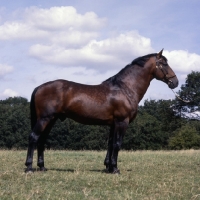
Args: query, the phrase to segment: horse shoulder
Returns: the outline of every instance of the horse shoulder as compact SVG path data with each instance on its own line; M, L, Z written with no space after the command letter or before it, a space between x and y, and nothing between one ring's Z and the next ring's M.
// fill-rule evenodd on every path
M136 117L137 113L138 105L134 98L131 97L133 96L128 96L121 90L116 88L111 90L110 101L111 106L112 104L114 118L117 118L122 120L128 118L130 122L131 121Z

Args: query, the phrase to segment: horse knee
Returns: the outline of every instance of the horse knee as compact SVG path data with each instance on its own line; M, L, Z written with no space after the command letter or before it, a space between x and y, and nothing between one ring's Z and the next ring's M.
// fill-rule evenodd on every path
M113 145L114 149L118 151L121 149L121 144L119 143L117 143Z

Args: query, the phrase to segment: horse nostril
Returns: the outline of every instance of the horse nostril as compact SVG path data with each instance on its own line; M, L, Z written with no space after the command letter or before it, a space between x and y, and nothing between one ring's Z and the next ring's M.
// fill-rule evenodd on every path
M172 89L176 87L173 81L172 80L168 80L168 87Z

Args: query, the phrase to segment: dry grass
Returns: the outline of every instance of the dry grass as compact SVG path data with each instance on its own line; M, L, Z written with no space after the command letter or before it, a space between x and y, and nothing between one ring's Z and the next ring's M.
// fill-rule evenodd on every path
M45 156L46 166L49 170L45 173L39 172L28 174L24 174L24 164L26 155L26 151L8 151L0 150L0 199L68 199L72 200L85 199L93 200L102 199L120 200L131 199L144 199L146 200L161 199L165 200L170 199L184 200L189 199L194 200L200 199L200 151L196 150L184 151L139 151L133 152L121 151L119 155L119 167L121 171L121 175L113 175L101 172L104 168L103 163L106 152L86 151L46 151ZM34 167L36 167L36 160L34 160Z

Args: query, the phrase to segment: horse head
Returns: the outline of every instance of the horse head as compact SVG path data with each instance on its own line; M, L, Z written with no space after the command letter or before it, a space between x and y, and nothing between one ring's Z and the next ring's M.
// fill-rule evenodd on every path
M178 80L175 73L174 72L168 64L167 59L162 55L163 49L156 55L155 63L155 67L154 74L155 78L164 82L168 85L169 88L173 89L177 87L178 85Z

